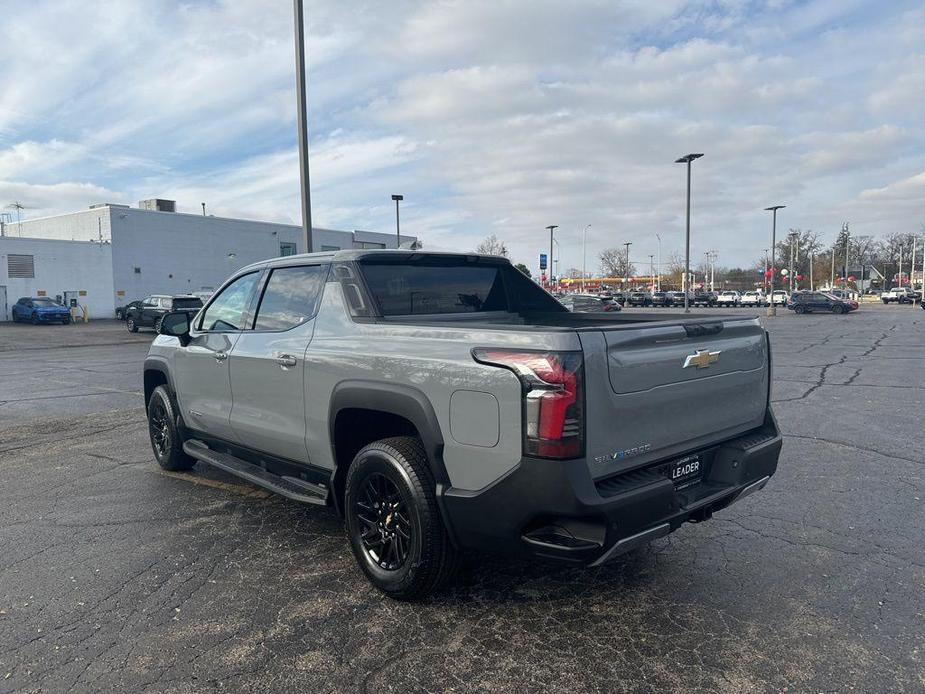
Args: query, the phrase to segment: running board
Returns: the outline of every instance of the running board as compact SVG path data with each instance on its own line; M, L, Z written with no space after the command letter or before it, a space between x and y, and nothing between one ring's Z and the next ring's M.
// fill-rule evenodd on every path
M192 457L275 493L298 502L316 505L327 505L328 489L320 485L314 484L294 477L277 475L258 465L250 463L234 456L213 450L199 440L189 440L183 443L183 452Z

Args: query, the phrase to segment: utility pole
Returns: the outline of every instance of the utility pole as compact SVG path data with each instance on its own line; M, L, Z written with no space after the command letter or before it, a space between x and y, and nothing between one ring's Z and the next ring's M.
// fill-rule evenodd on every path
M655 284L655 280L654 259L653 261L654 255L649 253L650 263L650 285L654 288Z
M312 226L310 191L307 116L304 35L303 0L293 0L294 13L297 108L297 117L298 131L303 240L306 254L313 252Z
M400 238L400 227L399 208L399 204L403 199L403 195L397 194L392 194L391 199L395 202L396 214L396 248L400 248L401 241Z
M850 239L849 223L846 221L844 224L843 228L846 233L845 238L845 251L844 256L845 260L843 278L845 286L845 290L847 290L848 264L849 245Z
M775 283L775 279L773 271L774 269L776 251L775 247L776 243L776 218L778 210L786 207L783 205L777 205L765 208L765 211L772 211L772 231L770 248L771 252L771 268L772 272L769 285L769 296L767 316L776 316L776 308L773 295Z
M831 272L830 289L835 289L835 254L836 250L833 245L832 253Z
M554 231L559 225L550 225L545 228L549 231L550 236L548 269L547 286L551 286L551 279L553 268L553 251Z
M660 235L656 233L657 243L658 241L657 250L657 264L656 271L657 275L656 284L656 291L660 291L660 285L661 263L661 242Z
M629 259L629 248L632 242L624 242L624 246L626 247L625 256L625 269L623 289L625 291L628 284L628 280L630 272Z
M685 294L684 303L684 313L690 313L689 303L688 288L687 284L689 280L690 270L690 231L691 167L692 161L703 156L703 153L690 153L676 160L675 163L687 163L687 194L686 217L685 254L685 270L684 281L682 284Z
M587 273L586 270L586 246L587 232L591 225L592 224L587 224L583 231L583 255L582 276L581 289L583 294L585 291L585 281Z

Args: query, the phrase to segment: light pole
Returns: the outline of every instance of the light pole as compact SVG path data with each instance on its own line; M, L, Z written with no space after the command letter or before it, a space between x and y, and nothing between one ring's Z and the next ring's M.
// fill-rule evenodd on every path
M625 256L625 270L623 290L625 291L627 287L628 283L629 273L629 248L632 244L632 242L624 242L624 246L626 247Z
M396 248L400 248L401 241L400 240L400 229L399 206L400 203L403 199L403 195L399 194L392 194L391 199L395 202L396 216L396 235L397 243Z
M776 316L776 308L773 295L775 283L774 270L776 250L775 248L776 242L776 224L777 210L787 207L783 205L777 205L765 208L765 211L772 211L771 259L770 257L772 274L771 272L769 291L769 303L767 313L768 316Z
M795 262L795 245L798 235L795 231L791 231L788 235L790 260L789 258L789 291L792 295L794 288L794 281L795 272L794 268Z
M649 253L650 263L650 285L654 288L655 284L655 280L654 259L653 261L654 255Z
M586 237L588 229L591 227L591 224L587 224L583 231L583 258L582 277L582 281L581 286L582 292L583 294L585 290L586 266Z
M559 225L550 225L545 228L549 231L550 237L548 271L547 286L551 286L551 281L550 281L553 269L553 251L554 231Z
M558 269L558 265L560 260L561 254L561 248L558 239L554 239L554 244L559 256L555 258L550 260L550 266L555 269L555 276L557 283L561 280Z
M685 274L683 279L682 286L685 292L684 307L684 312L689 313L688 281L690 273L690 209L691 187L691 167L692 161L703 156L703 153L690 153L676 160L675 163L687 163L687 190L685 252Z
M310 191L308 141L306 95L305 54L304 45L304 25L303 4L302 0L293 0L294 12L296 76L297 88L297 126L298 134L303 238L306 253L313 253L312 225Z
M661 262L661 242L660 235L656 233L657 243L658 241L657 250L657 266L656 270L657 274L656 287L656 291L660 291L660 284Z

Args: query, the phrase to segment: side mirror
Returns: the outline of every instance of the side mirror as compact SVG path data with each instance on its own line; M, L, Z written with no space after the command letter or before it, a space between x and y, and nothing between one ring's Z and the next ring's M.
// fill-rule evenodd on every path
M183 346L188 345L190 338L190 315L186 312L171 312L164 315L160 323L159 334L174 336L178 338Z

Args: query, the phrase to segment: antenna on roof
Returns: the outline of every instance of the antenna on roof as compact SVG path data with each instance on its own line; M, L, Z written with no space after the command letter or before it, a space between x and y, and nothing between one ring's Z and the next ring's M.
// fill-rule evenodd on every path
M18 232L19 236L22 237L21 220L21 211L24 209L30 209L18 201L16 201L6 206L11 209L15 209L17 214Z

